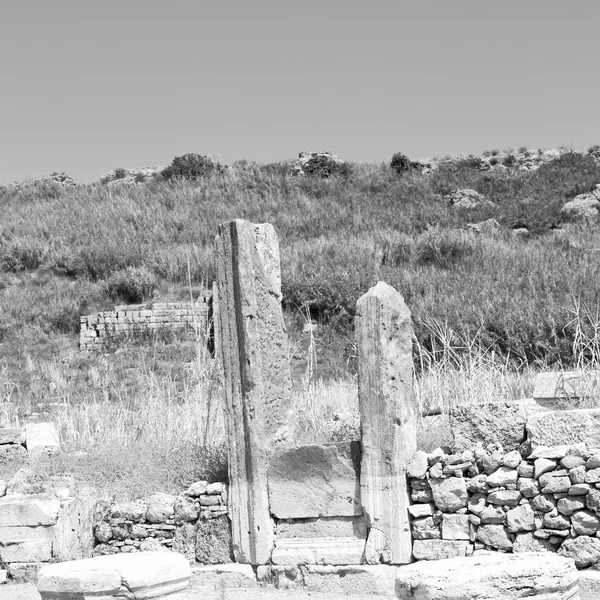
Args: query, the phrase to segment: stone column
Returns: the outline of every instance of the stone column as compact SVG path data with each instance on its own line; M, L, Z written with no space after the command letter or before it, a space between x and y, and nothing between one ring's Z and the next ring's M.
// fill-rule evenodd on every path
M361 501L369 530L365 556L369 564L385 563L402 564L411 562L412 544L408 510L409 496L406 474L407 463L416 450L416 412L413 395L412 328L411 314L400 293L384 282L379 282L357 301L356 330L358 349L359 400L362 438L361 485Z
M230 488L229 499L235 560L242 563L263 564L269 561L274 540L273 522L269 513L267 478L267 457L270 449L286 442L290 436L292 423L291 382L288 359L288 346L281 305L281 291L278 241L273 227L269 224L256 225L242 220L234 220L221 225L215 243L217 266L219 321L216 330L220 333L219 354L223 364L227 416Z

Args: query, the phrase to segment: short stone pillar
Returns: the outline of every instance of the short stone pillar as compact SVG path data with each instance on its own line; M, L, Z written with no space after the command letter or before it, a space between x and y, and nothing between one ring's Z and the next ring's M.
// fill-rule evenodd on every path
M256 225L242 220L234 220L221 225L215 243L217 264L218 308L219 355L222 360L225 380L230 484L229 502L235 562L257 565L269 562L274 540L274 527L269 511L267 476L267 457L270 449L287 442L292 424L291 383L288 359L288 346L281 305L281 290L278 240L271 224Z
M361 485L361 502L369 530L365 554L366 561L370 564L384 563L403 564L411 561L412 543L408 509L409 497L406 475L406 465L416 450L416 410L414 405L412 345L413 333L411 315L400 293L384 282L380 282L358 300L355 326L358 345L359 402L362 437Z

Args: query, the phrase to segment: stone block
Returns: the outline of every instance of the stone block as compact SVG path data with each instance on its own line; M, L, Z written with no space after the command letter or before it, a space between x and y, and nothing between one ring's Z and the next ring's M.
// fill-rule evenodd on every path
M580 409L576 410L538 412L530 414L527 421L528 437L534 450L538 446L557 446L563 444L575 444L583 442L590 448L600 448L600 409Z
M565 600L569 598L577 598L579 576L572 560L565 559L552 553L512 554L485 553L469 558L456 558L438 561L434 563L421 563L400 567L397 572L396 589L397 598L402 599L426 598L430 600L502 600L522 598L538 598L542 600Z
M23 584L36 583L39 571L42 567L42 563L20 563L14 562L7 566L11 583L11 589L13 589L14 584ZM9 596L6 600L13 600L13 596ZM37 600L39 598L39 594L36 599Z
M425 517L423 518L414 519L412 523L412 535L415 540L437 539L441 538L441 532L439 526L434 521L433 517Z
M257 575L261 573L267 581L271 579L265 571L269 571L270 567L258 567L258 573L255 575L252 565L231 563L232 564L201 565L192 566L192 571L190 583L190 587L195 590L203 591L217 591L235 589L249 589L258 587Z
M479 527L476 534L476 539L481 542L496 549L505 550L511 550L513 545L507 530L503 525L497 524L486 524Z
M586 510L581 510L571 514L571 522L575 535L595 535L600 529L600 518L593 512Z
M513 533L525 531L530 531L535 528L534 517L534 512L530 505L531 504L524 504L507 511L506 515L507 521L506 521L508 530Z
M359 485L357 476L360 463L360 448L358 442L344 442L335 444L303 446L276 451L269 459L268 480L270 509L272 514L279 519L292 518L351 516L361 514Z
M44 542L42 541L52 542L54 535L54 528L50 526L26 527L0 527L0 547L27 542Z
M53 559L60 561L67 561L92 557L93 547L93 522L94 504L96 499L93 490L80 490L78 497L65 499L60 502L60 508L56 525L53 529Z
M458 514L446 514L442 516L442 539L447 540L470 540L470 521L468 515Z
M444 479L429 479L435 505L443 512L455 512L460 509L467 507L468 501L468 496L465 479L456 477L451 477Z
M316 538L355 537L359 539L366 539L367 528L363 517L333 517L331 518L316 518L297 520L284 520L278 521L276 528L277 539L283 539L300 538L304 539L311 538Z
M0 427L0 445L11 444L22 444L24 441L24 433L22 428L12 428Z
M29 495L15 494L0 498L0 527L19 527L24 526L29 527L54 525L57 521L60 508L60 503L57 498L49 494L41 494Z
M376 598L383 597L395 598L395 587L396 567L389 565L325 566L309 565L303 569L304 588L309 593L333 594L343 597Z
M567 539L563 542L558 552L560 556L573 559L578 569L585 568L597 564L600 560L600 539L593 537L582 536L574 538Z
M470 556L473 551L473 544L467 541L445 540L415 540L413 544L413 555L416 560L428 560L437 561L443 559L455 557L461 557Z
M60 450L60 445L58 431L54 422L46 422L44 423L27 423L25 430L26 444L28 453L32 456L38 456L44 454L50 455L57 454Z
M546 540L537 538L530 532L525 532L521 533L516 533L515 540L513 543L513 553L521 553L540 552L553 551L552 545Z
M27 541L0 547L0 560L4 563L22 562L26 563L47 562L51 560L52 556L52 540L36 540L34 541Z
M208 564L229 563L233 561L232 535L230 522L228 516L222 516L211 519L200 519L197 524L196 545L196 559L199 563Z
M502 466L493 473L488 476L486 482L491 487L497 487L506 486L510 484L516 484L518 475L517 469L510 468L505 466Z
M361 564L364 558L365 544L365 539L359 539L354 537L342 538L315 538L303 539L299 538L289 539L277 539L271 558L273 565L298 565L313 564L328 565L340 565Z
M176 528L172 541L171 550L179 553L185 556L188 561L193 565L196 561L196 541L197 531L195 526L189 523L185 523Z
M489 503L498 505L507 506L517 506L522 497L521 491L516 490L500 490L492 492L488 495L487 499Z
M136 600L142 600L174 594L184 590L188 587L191 574L190 565L183 555L173 552L163 552L157 551L110 555L48 565L41 568L38 578L38 589L42 600L56 600L60 598L96 597L107 598L114 596L132 595Z
M163 523L170 519L174 516L174 510L175 496L163 493L155 493L147 499L147 504L146 519L152 523Z
M432 503L427 503L425 504L414 504L409 506L408 510L412 517L416 518L428 516L432 516L434 514L435 508Z

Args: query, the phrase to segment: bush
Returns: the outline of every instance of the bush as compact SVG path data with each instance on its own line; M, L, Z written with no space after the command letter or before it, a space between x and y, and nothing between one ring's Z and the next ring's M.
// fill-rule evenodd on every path
M509 154L503 159L502 164L506 167L511 167L515 166L517 162L516 158L513 154Z
M323 153L316 153L302 165L302 169L305 175L323 178L327 178L335 174L344 174L344 172L348 173L348 169L344 169L345 164L329 154Z
M176 178L191 180L208 177L214 174L218 174L223 172L224 168L213 160L210 156L206 156L190 153L179 157L175 157L170 165L162 171L162 178L169 180Z
M127 175L127 170L124 168L119 167L114 170L114 179L122 179L126 177Z
M405 155L399 152L393 155L390 164L390 168L394 170L397 174L403 174L409 172L415 168L415 164Z
M121 301L127 304L135 304L143 302L151 298L158 284L158 280L155 274L145 267L128 267L115 273L106 281L106 289L109 296L116 301Z

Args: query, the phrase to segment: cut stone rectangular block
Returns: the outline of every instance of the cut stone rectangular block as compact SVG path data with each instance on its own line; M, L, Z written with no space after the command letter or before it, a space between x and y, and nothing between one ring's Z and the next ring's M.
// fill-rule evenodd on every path
M27 449L30 455L34 456L44 454L54 454L58 453L60 449L59 436L55 423L50 422L44 423L27 423L25 432Z
M323 445L309 445L285 449L274 452L269 459L268 477L270 510L273 515L279 519L319 517L329 517L361 515L359 482L358 477L360 466L360 446L358 442L341 442Z
M55 525L57 521L60 508L60 503L58 499L49 494L35 494L29 495L14 494L0 498L0 527L44 526Z
M528 415L526 426L531 446L534 451L537 446L547 446L551 447L565 445L574 445L582 442L586 444L588 448L600 448L600 409L575 409L577 410L553 411L548 411L532 413Z
M395 583L397 568L389 565L326 566L309 565L304 568L304 586L307 592L314 592L336 594L347 596L360 596L360 598L369 598L388 597L395 598Z
M461 557L470 556L473 551L473 544L467 541L461 541L432 539L426 540L415 540L413 544L413 555L416 560L438 560L456 557Z
M414 337L410 312L399 292L384 282L379 282L359 299L356 306L356 333L358 348L359 403L362 435L361 490L362 507L370 530L365 557L368 564L386 563L401 564L411 562L411 535L408 509L410 501L406 475L408 464L416 451L417 413L413 393L413 373L412 342Z
M442 539L447 540L470 540L470 525L469 516L460 514L444 514L442 518Z
M98 597L102 598L121 597L127 592L137 600L143 600L171 595L186 589L189 584L191 573L190 565L183 555L175 552L157 551L102 556L48 565L41 568L38 579L38 589L42 600L57 600L61 598Z
M27 541L0 547L0 558L4 563L21 562L31 563L42 562L47 562L51 560L52 556L52 540L38 540L36 541Z
M0 527L0 547L24 542L41 541L47 541L52 542L54 535L54 527L50 526L41 526L37 527Z
M9 444L21 444L24 440L23 429L21 428L0 428L0 445Z
M307 564L338 565L361 564L364 556L365 540L353 537L345 538L337 538L277 539L271 558L273 565L303 565Z
M219 591L223 589L252 588L256 588L258 584L257 578L251 565L231 563L233 564L198 565L192 566L192 570L190 587L197 590ZM264 569L269 567L258 567L258 569Z
M520 598L539 598L539 600L564 600L578 598L578 582L579 576L572 559L565 559L552 553L506 554L490 553L467 558L456 558L427 563L421 563L400 567L397 572L396 591L397 598L402 599L426 598L430 600L504 600Z
M361 539L366 539L367 530L365 522L362 516L356 517L346 517L316 518L288 521L284 520L278 522L276 531L277 539L305 538L314 538L355 537Z
M270 516L267 483L267 456L273 447L282 446L290 439L294 422L287 338L281 305L281 282L278 241L273 227L268 224L256 225L240 219L221 224L215 243L217 269L219 321L216 331L220 332L219 348L223 364L230 482L229 504L232 527L234 555L237 562L259 565L268 562L274 541L273 524Z

